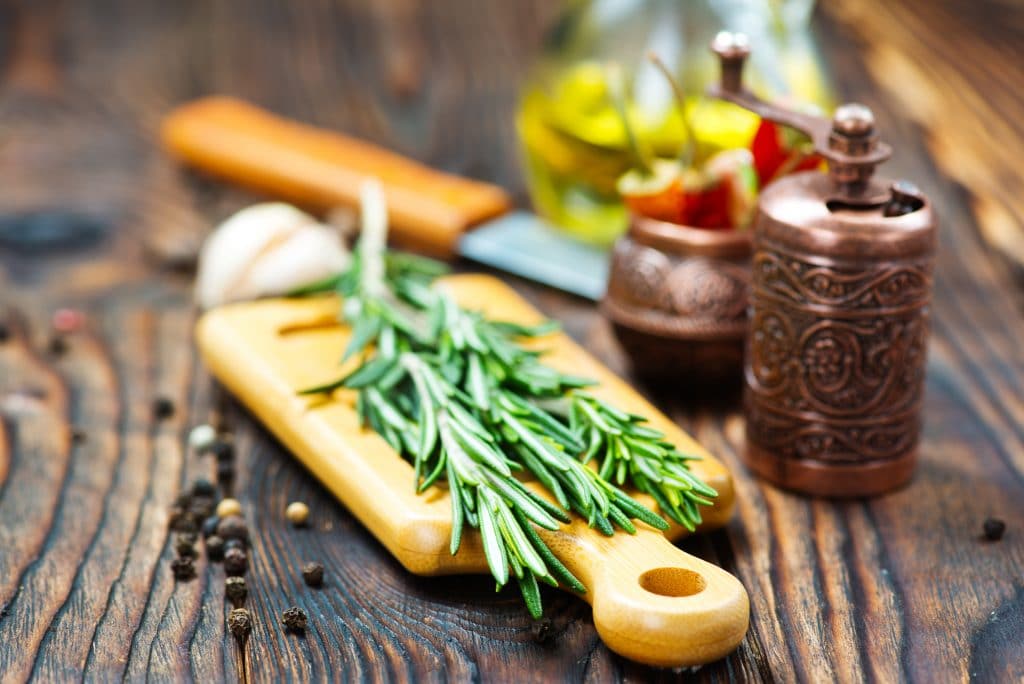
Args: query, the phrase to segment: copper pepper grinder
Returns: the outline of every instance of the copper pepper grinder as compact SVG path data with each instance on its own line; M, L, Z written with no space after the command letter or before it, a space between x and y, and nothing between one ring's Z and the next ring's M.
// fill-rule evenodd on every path
M920 430L936 231L932 204L913 184L874 177L875 167L890 157L891 147L878 139L871 110L860 104L842 104L831 120L791 110L759 100L742 86L742 67L750 49L743 35L722 33L711 43L723 66L721 82L712 94L809 135L817 153L827 160L828 173L809 171L784 177L763 188L755 225L751 304L745 364L746 462L759 475L783 487L820 496L870 496L906 484L913 472Z

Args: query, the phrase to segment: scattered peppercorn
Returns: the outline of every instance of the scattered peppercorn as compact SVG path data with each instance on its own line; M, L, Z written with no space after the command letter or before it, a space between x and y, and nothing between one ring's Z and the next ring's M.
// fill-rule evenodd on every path
M287 630L295 632L302 632L306 629L308 619L306 613L300 607L294 606L285 610L282 614L281 623Z
M176 539L174 545L175 550L178 556L182 558L193 558L197 556L197 552L194 541L185 535L179 535Z
M188 443L191 448L199 453L203 453L211 449L217 440L216 430L211 425L205 424L201 424L192 428L188 437Z
M193 496L198 497L215 497L217 493L216 486L208 479L200 477L194 480L192 487Z
M196 577L196 573L194 561L191 557L177 557L171 561L171 569L176 580L183 581L187 581Z
M239 576L244 575L247 569L248 561L247 554L242 550L233 548L225 551L223 561L224 567L226 574L233 576Z
M169 520L169 528L174 531L181 532L196 532L199 528L199 520L195 513L184 509L178 506L173 506L170 511Z
M235 538L231 538L229 539L223 540L225 552L232 549L237 549L242 551L246 550L247 546L245 542L239 539Z
M205 518L201 527L201 531L204 538L208 538L216 534L218 524L220 519L217 515L212 515Z
M70 433L71 441L75 444L79 444L85 441L87 437L87 433L83 429L77 428L72 428Z
M216 506L214 498L206 496L199 496L194 499L189 509L204 521L215 514Z
M244 640L250 633L252 629L252 620L250 612L244 608L234 608L229 615L228 620L228 627L234 637L240 641Z
M232 576L225 579L225 594L235 607L239 607L246 600L248 591L246 580L242 577Z
M238 539L244 542L248 542L248 528L243 518L237 515L231 515L224 517L222 516L217 527L217 534L226 540L231 539Z
M182 540L186 543L194 545L198 540L198 531L187 530L181 532L177 535L177 539Z
M221 462L219 461L217 465L217 478L218 482L226 491L229 490L234 480L235 474L233 463L227 462Z
M553 624L551 618L547 617L543 617L532 622L531 627L532 635L535 642L542 644L549 642L553 635Z
M225 542L220 536L212 535L206 539L205 543L207 556L212 561L219 561L223 560L225 552Z
M307 523L309 515L309 510L307 505L301 502L292 502L287 507L285 513L288 520L296 527L303 526Z
M990 541L999 541L1004 535L1006 526L1004 521L990 517L984 521L983 528L985 538Z
M68 349L68 345L67 341L63 335L55 335L49 340L48 347L49 353L55 356L61 356L66 353Z
M172 400L164 396L159 396L153 401L152 408L153 417L158 420L170 418L175 413L175 406Z
M234 460L234 447L231 442L223 439L219 439L212 445L211 450L219 462L229 462Z
M232 516L240 516L242 512L241 504L235 498L224 498L217 504L216 513L219 517L224 518Z
M319 587L323 585L324 571L324 566L318 562L311 562L304 565L302 569L302 574L305 582L308 586L315 587Z
M10 329L6 323L0 321L0 344L5 343L10 339L11 335Z

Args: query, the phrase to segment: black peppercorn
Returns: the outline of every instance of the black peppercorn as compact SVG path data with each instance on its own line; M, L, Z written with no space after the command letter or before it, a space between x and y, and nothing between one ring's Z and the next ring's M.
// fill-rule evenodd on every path
M194 541L190 541L187 537L179 535L174 544L175 551L180 558L194 558L197 556L197 552Z
M206 539L205 543L207 556L212 561L219 561L223 560L225 552L225 543L223 539L216 535L212 535Z
M72 428L70 434L71 439L72 443L79 444L85 441L87 437L87 433L83 429L77 428Z
M204 538L208 538L216 533L220 518L215 515L210 515L204 519L201 529Z
M246 551L247 547L246 543L239 539L233 538L231 539L224 540L224 548L225 552L232 549L237 549L242 551Z
M179 532L196 532L199 528L199 519L193 512L182 509L176 506L171 509L169 520L169 526L171 530Z
M210 449L218 461L224 463L230 463L234 458L234 448L231 442L223 440L217 440Z
M185 581L195 578L196 574L194 560L190 557L179 557L171 560L171 569L176 580Z
M207 497L212 498L216 496L216 487L212 482L205 478L198 478L193 482L192 489L193 496L200 497Z
M233 576L239 576L244 575L247 569L248 561L247 554L243 551L239 549L229 549L225 551L223 562L226 574Z
M217 529L217 534L226 540L231 539L238 539L247 543L249 535L247 526L244 520L241 516L233 515L222 518L218 524Z
M174 415L175 410L175 406L172 400L164 396L160 396L153 401L152 408L153 417L158 420L166 419Z
M294 606L285 610L282 614L281 623L287 630L295 632L301 632L305 630L307 626L307 615L301 608Z
M1004 535L1006 526L1004 521L990 517L984 521L983 530L985 538L990 541L999 541Z
M230 462L218 462L217 467L217 480L225 491L230 490L232 483L234 482L235 474L234 465Z
M246 580L242 577L231 576L226 578L225 583L225 594L235 607L239 607L247 598L247 587Z
M0 322L0 344L7 342L11 336L10 330L7 324L3 322Z
M315 587L319 587L323 585L324 571L324 566L318 562L311 562L304 565L302 569L302 574L305 582L308 586Z
M546 616L532 622L531 630L534 641L541 644L545 644L552 638L553 632L553 627L551 619Z
M204 520L214 514L216 507L216 503L212 497L200 496L194 498L190 507L191 511Z
M55 335L50 340L48 344L48 349L49 353L55 356L60 356L66 353L68 349L68 344L66 338L62 335Z
M252 629L252 619L249 611L243 608L235 608L230 613L228 619L228 627L233 636L240 641L245 639L250 633Z

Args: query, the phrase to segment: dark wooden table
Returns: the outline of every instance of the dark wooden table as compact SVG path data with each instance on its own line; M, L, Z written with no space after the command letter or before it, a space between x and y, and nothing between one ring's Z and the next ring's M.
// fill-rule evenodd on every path
M601 646L584 602L547 591L552 637L540 644L514 591L495 595L487 577L424 579L410 576L235 403L220 399L191 344L190 275L169 267L210 225L253 198L177 170L152 142L159 117L177 102L214 91L237 94L292 116L362 135L451 171L492 180L522 193L512 123L516 86L558 4L548 0L449 2L273 2L269 0L91 0L0 2L0 222L41 207L92 217L107 237L58 250L0 247L0 302L10 337L0 352L0 679L241 679L480 679L496 681L672 678L620 659ZM1024 676L1024 323L1015 271L984 242L1020 230L1024 11L1015 2L846 0L827 4L817 23L841 92L871 105L897 151L887 173L914 179L934 198L942 218L924 438L918 474L910 488L876 500L835 503L792 496L749 477L739 461L743 420L734 405L707 405L686 388L652 397L733 468L738 488L737 516L726 530L687 541L683 546L735 572L750 592L752 621L748 638L735 654L698 672L697 679L1006 681ZM221 568L202 565L199 580L175 585L168 569L167 510L179 487L212 467L182 446L189 427L209 419L220 402L238 441L239 491L255 530L250 606L255 612L255 636L243 656L225 635ZM627 372L607 326L591 306L517 280L514 285L616 370ZM49 347L51 313L61 307L81 307L89 319L62 355ZM286 636L275 626L279 612L293 602L305 607L315 622L306 639ZM299 534L282 524L280 512L289 500L306 500L314 511L315 528ZM303 559L324 560L330 581L319 593L303 589L293 569ZM154 422L149 404L157 394L171 397L179 408L170 421ZM981 540L982 522L994 514L1009 527L1001 543Z

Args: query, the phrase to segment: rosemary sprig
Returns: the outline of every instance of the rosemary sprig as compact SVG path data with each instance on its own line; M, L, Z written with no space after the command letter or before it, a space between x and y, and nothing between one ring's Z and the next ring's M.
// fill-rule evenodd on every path
M628 483L653 497L667 516L692 530L700 520L699 506L708 504L716 492L689 471L689 460L641 417L621 412L585 390L593 382L557 371L540 362L541 352L525 348L520 341L551 332L552 324L533 327L493 320L459 307L452 298L431 284L444 268L429 260L384 251L383 197L378 185L370 185L363 194L364 229L351 267L332 282L344 299L342 318L353 330L342 360L359 357L361 362L347 376L303 391L307 394L326 393L342 387L357 390L356 408L361 420L412 463L418 492L443 481L449 488L452 507L451 554L458 553L465 526L480 530L488 565L499 588L515 577L531 614L539 618L542 610L537 580L583 592L585 588L544 543L534 527L552 530L569 521L568 511L578 513L594 528L610 536L616 527L633 534L636 520L664 530L666 521L627 495L620 487ZM552 498L542 497L519 479L531 475Z

